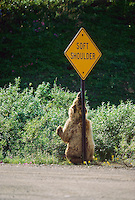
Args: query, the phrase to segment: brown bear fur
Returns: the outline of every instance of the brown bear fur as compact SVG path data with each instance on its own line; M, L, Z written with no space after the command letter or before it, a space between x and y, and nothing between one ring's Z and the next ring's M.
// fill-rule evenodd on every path
M64 128L63 128L60 126L58 127L56 131L57 133L66 144L67 142L67 147L65 153L66 157L73 163L76 164L80 164L83 162L82 155L82 114L81 97L81 93L79 92L73 103L69 109L69 117L64 126ZM94 143L92 131L92 124L90 120L86 119L86 161L88 161L93 160L94 152ZM86 108L85 107L85 116L87 112Z

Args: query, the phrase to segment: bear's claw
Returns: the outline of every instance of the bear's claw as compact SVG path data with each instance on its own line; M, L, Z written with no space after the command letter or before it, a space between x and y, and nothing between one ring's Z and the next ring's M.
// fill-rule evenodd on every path
M61 126L60 126L56 129L56 133L60 136L63 131Z

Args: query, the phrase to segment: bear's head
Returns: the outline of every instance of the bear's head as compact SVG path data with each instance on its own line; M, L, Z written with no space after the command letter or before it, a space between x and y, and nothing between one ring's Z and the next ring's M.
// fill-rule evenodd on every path
M77 96L74 100L72 105L69 109L69 116L70 118L74 118L79 119L80 118L81 120L82 116L82 105L81 101L82 103L81 98L81 93L80 91L77 95ZM86 107L85 109L85 115L87 112Z

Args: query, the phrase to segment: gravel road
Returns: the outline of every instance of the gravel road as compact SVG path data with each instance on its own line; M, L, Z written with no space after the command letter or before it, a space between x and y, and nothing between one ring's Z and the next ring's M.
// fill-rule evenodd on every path
M30 165L10 165L0 164L0 200L12 200L10 199L19 200L135 200L135 169L130 169L109 167L89 166L71 166L65 165L61 166L57 165L50 165L46 166L44 165L40 166Z

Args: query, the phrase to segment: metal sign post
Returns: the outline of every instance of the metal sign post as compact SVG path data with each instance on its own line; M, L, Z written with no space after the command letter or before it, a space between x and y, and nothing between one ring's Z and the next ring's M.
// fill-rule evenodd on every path
M82 113L82 155L83 161L86 161L86 129L85 110L85 81L84 81L95 65L100 58L102 54L98 48L89 35L84 28L80 28L80 29L68 46L64 52L65 55L74 68L77 72L81 78L81 85Z
M82 156L83 162L86 161L86 128L85 113L85 81L81 79L81 94L82 108Z

